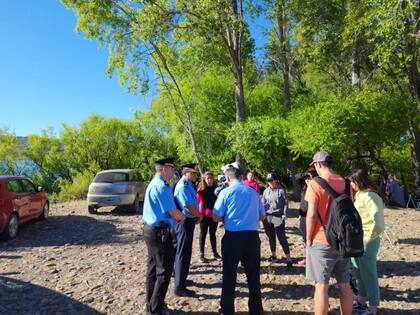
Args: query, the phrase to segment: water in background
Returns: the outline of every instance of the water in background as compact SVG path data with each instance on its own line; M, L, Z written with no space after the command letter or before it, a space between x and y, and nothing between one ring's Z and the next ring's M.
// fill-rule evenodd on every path
M29 160L18 160L16 161L0 161L0 175L24 175L30 177L32 177L36 172L38 168L36 164L33 161Z

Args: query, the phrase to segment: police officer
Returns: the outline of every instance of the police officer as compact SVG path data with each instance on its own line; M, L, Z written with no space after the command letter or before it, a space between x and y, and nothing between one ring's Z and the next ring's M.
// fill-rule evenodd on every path
M198 172L195 168L197 164L193 163L189 163L181 166L183 176L176 185L174 193L175 198L181 208L183 213L187 217L184 221L177 223L175 231L176 231L177 245L175 261L175 295L180 296L195 296L195 292L186 288L186 282L189 270L191 259L193 239L195 224L198 224L202 220L202 215L199 211L198 201L196 197L196 191L194 183L197 180Z
M173 269L175 252L174 242L172 234L172 230L175 226L177 222L181 222L185 220L185 216L176 208L172 192L168 182L174 176L174 158L168 158L155 161L156 175L148 186L145 195L143 212L144 230L144 238L148 252L147 274L146 281L146 314L163 314L164 301Z
M236 284L238 264L240 260L244 267L248 283L249 291L249 298L248 303L250 315L258 315L263 314L260 285L260 241L258 233L259 225L259 220L263 220L265 215L264 208L257 192L253 189L245 185L240 181L241 175L240 170L234 167L230 167L225 170L226 179L229 187L221 191L219 195L213 210L213 220L217 222L224 221L225 232L222 241L223 277L222 283L221 312L225 315L234 315L234 297Z

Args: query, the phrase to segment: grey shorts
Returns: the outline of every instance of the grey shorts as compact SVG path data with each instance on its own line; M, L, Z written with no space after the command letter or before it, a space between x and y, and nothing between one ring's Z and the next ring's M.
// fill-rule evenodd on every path
M337 250L335 250L329 246L314 242L311 247L307 247L306 251L306 278L311 281L318 283L328 284L331 275L334 275L338 283L348 283L350 278L351 266L350 258L341 258Z

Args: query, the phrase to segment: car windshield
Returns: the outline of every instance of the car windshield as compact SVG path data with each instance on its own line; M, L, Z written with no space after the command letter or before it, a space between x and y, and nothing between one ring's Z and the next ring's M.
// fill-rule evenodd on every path
M109 172L105 173L100 173L95 176L94 182L98 183L99 182L111 183L118 182L124 182L128 181L129 175L128 177L128 173L116 172Z

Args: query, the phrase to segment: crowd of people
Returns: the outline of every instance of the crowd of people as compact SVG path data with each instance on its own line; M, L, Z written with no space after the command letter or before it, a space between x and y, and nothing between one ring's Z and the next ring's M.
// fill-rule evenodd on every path
M167 158L156 161L156 175L146 190L143 213L144 229L144 238L148 251L148 265L146 279L146 314L162 314L166 312L165 298L172 273L174 272L174 295L186 297L196 297L196 292L188 287L190 283L187 279L191 262L195 225L200 226L199 246L201 263L206 263L205 248L206 238L209 233L212 255L211 259L222 261L222 288L219 313L227 315L235 314L234 305L237 269L240 262L244 268L249 290L249 314L264 314L261 296L260 272L261 254L259 231L261 221L272 253L268 261L277 261L276 238L280 244L285 255L287 268L294 268L285 228L288 206L288 197L279 175L272 171L265 176L267 186L262 192L253 172L247 173L245 177L235 162L222 168L223 173L216 180L213 172L205 172L197 186L194 186L199 174L194 163L181 165L182 176L172 188L170 183L175 173L174 158ZM306 257L297 263L305 267L307 280L314 282L314 314L326 315L328 311L328 289L331 275L337 279L342 315L350 315L354 312L365 315L376 314L380 299L376 262L380 241L379 237L384 228L383 202L364 170L357 170L346 178L338 175L332 170L333 158L326 152L321 151L314 154L310 167L302 176L303 183L299 215L299 226L306 248ZM336 242L331 241L330 230L336 230L331 214L342 215L346 212L346 228L363 240L362 249L350 251L359 245L351 241L344 250L339 235ZM219 224L223 225L224 233L219 254L216 235ZM357 283L355 290L350 287L352 273Z

